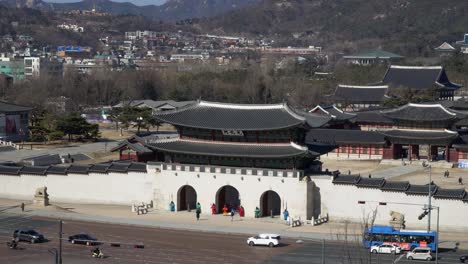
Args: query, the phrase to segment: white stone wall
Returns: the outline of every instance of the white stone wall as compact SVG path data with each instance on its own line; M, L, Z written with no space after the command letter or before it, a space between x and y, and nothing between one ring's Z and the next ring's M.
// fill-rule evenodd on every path
M61 202L115 204L131 205L134 202L147 202L151 201L153 194L153 178L152 174L133 172L127 173L113 173L105 174L93 173L87 174L49 175L45 176L31 175L12 176L6 175L0 175L0 197L5 198L32 200L36 189L40 187L46 186L49 194L51 202Z
M169 210L169 204L173 200L177 207L178 201L178 190L185 185L189 185L193 187L197 194L197 199L200 203L202 207L202 213L211 213L211 205L216 202L216 194L221 187L229 185L237 189L239 192L241 203L245 210L245 217L254 217L254 212L257 205L260 209L260 198L263 193L270 190L274 191L280 196L281 202L281 213L286 206L291 216L306 219L307 215L307 187L309 183L306 181L300 181L298 177L265 176L230 174L225 174L218 172L212 172L181 171L179 167L175 171L168 167L165 171L162 166L148 166L148 173L156 173L155 182L155 203L158 208L164 210Z
M328 176L313 177L313 181L320 189L322 214L328 212L331 220L349 220L361 222L365 218L374 210L377 209L376 223L388 225L390 217L390 211L395 211L404 214L407 226L407 228L426 228L427 224L427 217L422 220L418 220L418 216L423 212L422 206L414 205L405 205L397 203L428 204L428 196L411 196L398 192L384 192L378 189L361 188L351 185L340 185L332 183L332 178ZM459 200L433 199L431 204L435 206L440 206L440 226L446 228L468 228L468 204ZM431 218L433 230L435 230L437 218L437 214L434 210ZM374 201L364 204L358 204L358 201ZM387 202L387 205L379 205L378 202Z
M382 160L383 156L379 154L371 154L373 155L365 154L352 154L344 153L330 152L328 153L320 156L320 159L327 160L327 159L332 160Z

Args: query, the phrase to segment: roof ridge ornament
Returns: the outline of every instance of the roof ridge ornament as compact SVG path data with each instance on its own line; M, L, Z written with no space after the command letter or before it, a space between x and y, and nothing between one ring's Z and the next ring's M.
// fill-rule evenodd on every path
M395 65L391 65L390 68L399 69L413 69L430 70L438 69L442 70L444 68L441 66L409 66Z

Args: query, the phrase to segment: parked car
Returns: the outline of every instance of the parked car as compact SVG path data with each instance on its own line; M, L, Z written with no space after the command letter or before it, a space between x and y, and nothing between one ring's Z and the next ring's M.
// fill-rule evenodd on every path
M43 242L45 241L45 237L41 234L31 229L26 229L24 230L15 230L13 234L13 238L17 239L19 241L26 241L32 243Z
M375 245L371 247L370 252L374 253L375 254L379 253L384 254L400 254L401 252L401 247L391 244L383 244L379 245Z
M460 258L460 262L463 263L468 263L468 254L464 255L463 254Z
M263 245L271 247L278 246L280 242L280 236L276 234L260 234L257 236L248 238L247 240L247 244L251 246L258 245Z
M417 247L411 251L407 252L406 258L409 260L425 260L429 261L433 260L433 258L432 253L430 248Z
M90 246L93 245L98 245L97 239L87 234L75 234L77 235L69 236L68 241L73 244L82 244Z

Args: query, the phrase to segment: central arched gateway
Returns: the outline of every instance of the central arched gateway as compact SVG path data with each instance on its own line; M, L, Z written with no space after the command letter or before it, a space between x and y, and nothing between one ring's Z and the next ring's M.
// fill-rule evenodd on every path
M229 209L232 205L236 208L240 205L240 201L239 192L237 189L232 186L228 185L222 187L217 191L216 196L216 203L217 211L218 213L222 213L222 209L226 204Z
M270 190L263 193L260 198L260 208L263 217L270 216L272 211L274 216L276 215L280 215L281 213L281 200L279 195L274 191Z
M179 189L178 194L178 198L177 211L180 211L190 209L195 209L196 207L197 198L197 194L195 190L192 186L188 185L184 185Z

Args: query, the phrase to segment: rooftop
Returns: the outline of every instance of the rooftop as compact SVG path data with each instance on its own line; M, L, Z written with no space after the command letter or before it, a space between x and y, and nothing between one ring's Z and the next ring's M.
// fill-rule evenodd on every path
M393 53L378 49L373 50L363 51L357 53L345 56L343 56L343 58L348 59L399 59L404 57L394 53Z
M335 101L340 101L352 103L354 102L358 103L371 103L382 102L386 98L386 94L388 89L388 85L374 86L365 86L343 85L341 84L336 87L334 94L329 97Z
M17 112L23 112L28 111L28 112L33 110L33 107L23 106L9 103L0 101L0 113Z
M321 126L328 122L331 118L298 111L291 108L286 104L270 104L262 105L215 103L203 101L199 101L185 107L172 111L168 111L155 114L155 118L162 122L180 126L205 129L230 130L266 130L281 129L305 125L313 127Z
M455 121L460 119L461 115L446 108L440 104L416 104L410 103L403 106L394 109L381 111L381 112L385 117L396 120L403 120L415 122L430 122L451 121Z

